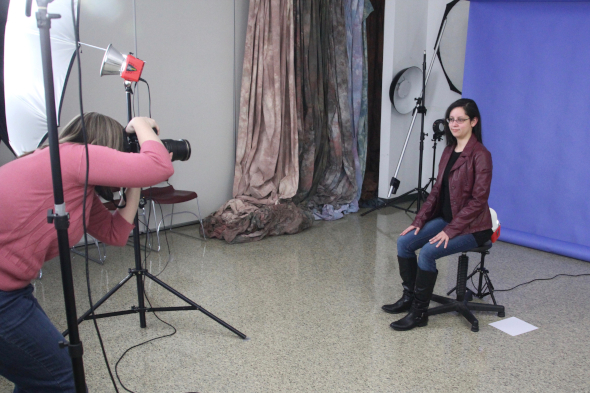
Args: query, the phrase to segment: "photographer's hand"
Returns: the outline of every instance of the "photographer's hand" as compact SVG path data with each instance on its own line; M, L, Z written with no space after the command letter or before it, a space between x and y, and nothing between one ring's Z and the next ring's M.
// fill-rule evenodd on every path
M118 209L118 213L129 223L132 224L134 223L134 219L138 209L141 192L141 188L127 188L125 195L126 195L126 201L120 203L126 203L125 207Z
M126 128L126 133L136 133L140 146L147 140L153 140L161 143L161 142L158 136L160 131L159 127L155 120L145 117L134 117L129 123ZM157 133L153 131L157 129Z

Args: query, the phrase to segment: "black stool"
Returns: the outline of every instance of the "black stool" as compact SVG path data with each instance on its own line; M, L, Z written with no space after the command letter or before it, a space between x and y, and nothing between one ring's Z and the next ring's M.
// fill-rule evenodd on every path
M455 290L457 294L455 299L453 299L433 294L431 300L443 305L428 309L428 316L455 311L464 316L471 324L471 330L476 333L479 329L479 323L470 310L483 311L490 311L497 312L498 317L505 317L505 311L504 306L498 305L493 294L494 289L488 275L488 270L484 267L485 256L489 254L489 250L492 246L492 242L488 241L482 246L464 252L458 257L457 280L457 286L449 291L446 295L450 295ZM481 262L478 268L471 275L467 276L469 259L467 255L468 252L476 252L481 254ZM467 280L479 272L479 281L478 292L474 293L466 287ZM490 295L494 304L486 304L470 302L474 295L481 299L485 296ZM483 293L483 281L485 281L488 292Z

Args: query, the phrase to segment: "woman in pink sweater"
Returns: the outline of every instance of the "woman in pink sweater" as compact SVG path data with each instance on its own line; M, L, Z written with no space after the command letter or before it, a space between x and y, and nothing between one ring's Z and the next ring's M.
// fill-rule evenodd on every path
M54 205L49 149L41 148L0 167L0 216L2 220L0 227L0 374L16 384L15 391L75 392L71 362L66 349L60 349L56 343L64 339L47 317L34 297L31 282L36 277L44 262L59 255L57 233L52 224L47 223L47 213ZM139 154L123 153L123 126L113 119L96 113L88 113L83 116L87 131L89 166L86 212L87 232L104 243L121 246L125 244L132 229L142 187L148 187L168 179L174 171L169 154L152 128L160 129L153 119L139 117L131 120L125 129L127 133L136 133L142 150ZM66 126L60 136L60 154L65 207L70 216L69 237L71 247L83 237L82 217L86 166L86 158L82 135L81 118L77 117ZM105 208L95 192L95 186L112 187L127 187L127 205L112 214Z

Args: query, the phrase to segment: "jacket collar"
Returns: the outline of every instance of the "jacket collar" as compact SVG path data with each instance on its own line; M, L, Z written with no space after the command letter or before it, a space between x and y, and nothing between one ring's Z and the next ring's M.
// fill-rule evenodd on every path
M455 170L465 163L469 157L473 154L473 151L475 147L478 142L476 137L472 134L469 140L463 150L460 156L457 160L453 166L450 171L454 171Z

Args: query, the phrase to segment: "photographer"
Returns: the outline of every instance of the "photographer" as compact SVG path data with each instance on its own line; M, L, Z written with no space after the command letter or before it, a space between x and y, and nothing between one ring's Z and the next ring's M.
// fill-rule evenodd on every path
M59 349L58 342L64 338L50 321L34 297L31 281L36 278L44 262L59 255L56 229L47 220L47 211L54 208L54 203L49 148L42 147L0 167L0 212L2 219L0 230L0 374L16 384L15 391L75 392L71 360L66 349ZM174 172L170 155L152 128L159 130L155 120L142 117L132 119L125 129L127 133L136 133L141 149L139 154L125 153L123 126L112 118L96 113L88 113L83 116L87 131L89 162L86 212L87 232L104 243L121 246L126 244L136 214L142 187L152 186L169 178ZM59 144L65 205L70 217L68 232L70 247L76 244L83 236L82 211L87 167L81 120L80 115L68 124L60 135ZM128 187L126 194L126 205L112 215L104 206L94 190L102 186L106 189L112 187Z

